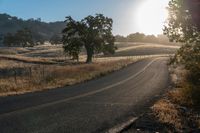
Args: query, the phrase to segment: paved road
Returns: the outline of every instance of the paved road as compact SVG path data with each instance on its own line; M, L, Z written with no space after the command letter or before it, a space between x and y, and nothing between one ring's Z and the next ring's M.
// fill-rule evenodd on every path
M137 116L144 112L146 108L150 106L157 97L164 92L169 83L168 73L166 63L168 58L158 58L156 59L146 59L133 64L124 69L101 78L82 84L41 92L25 94L26 95L15 96L0 98L0 133L44 133L48 132L57 133L72 132L70 133L101 132L133 116Z

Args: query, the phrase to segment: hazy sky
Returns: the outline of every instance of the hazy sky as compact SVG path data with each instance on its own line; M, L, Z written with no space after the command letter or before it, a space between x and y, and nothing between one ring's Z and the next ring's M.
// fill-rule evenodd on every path
M146 11L140 11L145 3L148 1L162 1L169 1L167 0L0 0L0 13L7 13L13 16L16 16L24 19L35 18L40 18L44 21L50 22L64 20L66 16L70 15L76 19L79 20L83 18L88 15L93 15L96 13L102 13L107 16L113 18L114 22L113 33L116 34L126 35L130 33L137 32L137 31L146 33L147 34L158 34L162 30L152 31L150 30L148 31L139 27L138 23L144 23L137 21L138 17L136 16L140 15L139 11L142 13L141 15L147 14L149 17L148 11L152 9L142 9ZM153 4L153 7L158 7L161 2L157 2L158 5ZM147 24L145 27L149 27ZM152 5L146 5L151 6ZM158 28L161 29L161 27Z

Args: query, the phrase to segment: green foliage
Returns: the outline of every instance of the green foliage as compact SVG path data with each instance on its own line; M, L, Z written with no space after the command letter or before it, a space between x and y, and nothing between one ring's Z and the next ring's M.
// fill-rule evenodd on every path
M6 33L8 34L4 36L3 40L3 44L10 47L10 46L14 46L15 45L14 42L15 44L15 39L13 35L10 33Z
M198 88L199 90L200 84L200 33L197 25L194 23L191 11L191 9L189 6L188 1L184 0L171 0L169 3L169 9L168 7L169 12L168 25L165 26L164 33L168 36L171 41L174 41L184 43L184 44L176 54L174 58L172 59L175 63L179 63L184 65L187 70L189 70L188 79L188 80L191 85L193 89L190 89L195 92L199 92L200 92L193 88ZM200 12L197 13L199 16Z
M200 41L200 37L199 32L197 28L193 22L192 16L190 12L189 8L186 2L186 0L172 0L169 2L169 6L168 8L169 14L168 25L165 26L164 30L164 34L165 34L169 37L170 41L174 41L179 42L186 43L188 44Z
M54 45L61 44L62 42L62 35L56 34L54 34L50 39L50 43Z
M87 61L85 62L89 63L92 62L92 58L94 54L94 53L98 53L102 52L107 53L114 53L114 52L116 48L114 45L114 37L112 34L112 26L113 22L111 18L106 17L101 14L96 14L96 16L89 16L85 18L80 21L76 21L74 20L70 17L66 17L66 27L63 31L63 47L66 53L67 53L74 58L78 58L82 48L85 47L87 54Z
M66 27L63 31L63 45L64 43L63 47L65 52L68 53L69 56L73 57L73 59L77 59L78 60L79 55L81 51L82 45L83 47L83 42L82 37L81 37L83 33L80 32L83 32L83 25L79 22L77 22L70 17L66 17Z
M136 32L138 33L131 34L127 36L127 40L130 42L136 41L135 42L143 41L145 37L145 34L141 33Z
M119 35L116 35L115 37L115 41L118 42L127 42L127 38L123 36Z
M3 40L3 36L4 35L0 34L0 42L4 41Z
M9 33L5 36L4 37L4 42L3 40L4 45L9 46L21 46L23 47L32 46L34 45L31 32L29 29L26 28L18 31L17 32L17 33L13 35L10 33Z
M36 19L31 19L25 20L12 16L11 16L7 14L1 14L0 12L0 34L3 34L4 36L8 33L15 34L17 31L22 29L26 27L32 31L32 35L33 41L39 44L43 43L45 41L49 41L53 35L54 37L55 33L57 35L59 35L64 27L65 27L65 23L61 21L55 22L45 23L47 22L42 22L40 18Z

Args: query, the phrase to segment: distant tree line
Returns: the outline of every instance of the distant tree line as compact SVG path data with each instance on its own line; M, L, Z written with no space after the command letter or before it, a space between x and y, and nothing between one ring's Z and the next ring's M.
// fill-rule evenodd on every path
M116 35L115 37L115 41L118 42L140 42L155 43L169 44L171 43L166 35L162 35L162 34L156 36L154 35L146 35L142 33L136 32L138 33L129 34L129 35L125 37L126 36Z
M32 34L30 30L26 28L25 28L21 30L18 30L15 34L7 33L3 38L3 44L6 46L19 46L26 47L30 47L34 46L34 42L32 36Z
M8 15L9 14L0 14L0 35L2 36L6 36L10 34L10 35L15 36L15 35L17 32L26 28L30 30L31 32L32 40L35 42L41 42L53 40L52 38L56 36L60 36L60 38L62 37L61 32L64 28L65 24L63 21L53 22L48 23L44 22L39 18L35 19L32 18L27 20L23 20L23 19ZM1 37L0 39L0 46L1 44Z
M1 47L3 43L3 39L4 37L1 33L0 36L0 45Z

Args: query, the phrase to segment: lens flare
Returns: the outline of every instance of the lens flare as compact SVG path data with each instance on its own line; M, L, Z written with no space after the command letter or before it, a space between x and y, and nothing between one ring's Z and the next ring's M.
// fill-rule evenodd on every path
M144 0L139 7L137 11L136 20L137 28L138 31L146 34L152 34L156 35L158 34L162 34L162 31L164 23L167 18L168 14L168 12L166 8L168 4L169 0Z

